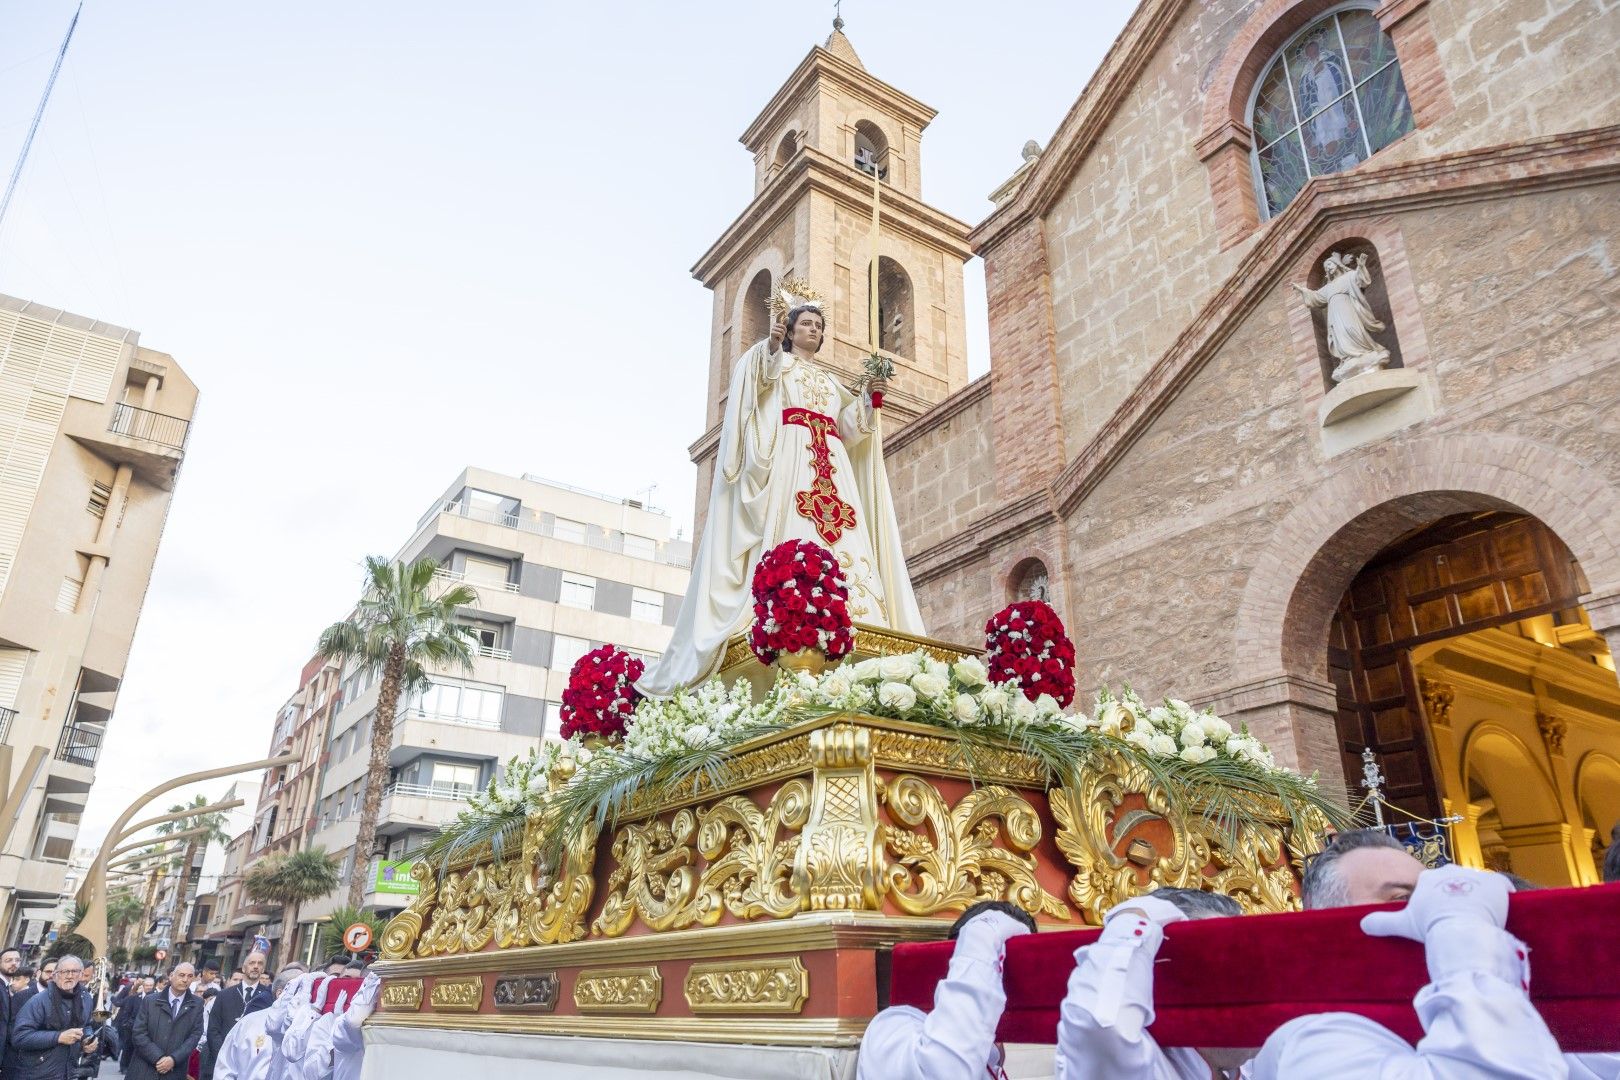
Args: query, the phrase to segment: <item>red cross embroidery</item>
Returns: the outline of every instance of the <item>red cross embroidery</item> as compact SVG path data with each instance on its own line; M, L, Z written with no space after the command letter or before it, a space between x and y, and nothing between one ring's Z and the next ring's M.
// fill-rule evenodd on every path
M857 522L855 508L840 498L833 480L835 470L830 457L828 437L840 438L835 419L799 406L783 409L783 425L802 426L808 430L812 457L810 462L814 478L809 489L795 493L796 511L811 523L816 532L827 545L831 546L847 531L855 527Z

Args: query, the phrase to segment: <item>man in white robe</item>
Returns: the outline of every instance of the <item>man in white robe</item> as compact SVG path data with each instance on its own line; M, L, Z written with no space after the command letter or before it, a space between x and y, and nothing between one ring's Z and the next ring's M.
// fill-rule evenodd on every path
M339 1014L333 1025L331 1043L333 1052L334 1080L359 1080L364 1056L362 1025L374 1010L380 987L380 978L373 972L367 972L360 987L346 1009Z
M1230 917L1242 914L1236 902L1223 895L1187 889L1162 888L1151 894L1124 901L1105 914L1103 932L1096 941L1075 951L1076 962L1060 1012L1054 1080L1201 1080L1242 1075L1240 1066L1254 1051L1160 1046L1146 1030L1154 1019L1153 994L1155 960L1167 925L1189 919Z
M246 1014L234 1026L222 1044L214 1065L214 1080L281 1080L285 1075L285 1063L280 1054L280 1040L290 1016L294 993L307 993L308 984L300 980L306 970L301 963L285 966L277 975L272 989L277 999L273 1007Z
M1375 1021L1349 1013L1328 1013L1294 1019L1273 1033L1251 1066L1253 1080L1291 1080L1332 1076L1349 1080L1455 1080L1493 1078L1513 1080L1554 1080L1571 1075L1565 1059L1529 998L1529 961L1526 946L1504 930L1511 883L1502 875L1453 866L1421 872L1404 910L1367 914L1361 925L1369 935L1404 937L1424 944L1430 980L1413 1001L1426 1035L1415 1048Z
M1381 829L1369 828L1338 833L1308 865L1302 881L1302 903L1309 910L1405 901L1412 895L1426 869L1407 848ZM1568 1075L1575 1080L1620 1080L1620 1053L1565 1054Z
M927 1013L910 1006L893 1006L880 1012L867 1027L858 1055L857 1080L1005 1080L1002 1051L994 1038L1006 1000L1002 980L1006 941L1034 930L1033 918L1003 901L977 903L965 911L952 930L956 943L946 977L937 984L933 1010Z
M813 359L824 338L824 319L818 307L800 305L774 326L770 338L753 345L735 364L730 381L706 523L669 648L636 684L641 693L660 698L706 679L717 671L729 637L747 628L752 614L751 578L764 553L786 541L809 540L833 551L849 587L849 612L854 621L915 634L925 632L904 559L883 460L879 415L884 384L873 381L856 396Z

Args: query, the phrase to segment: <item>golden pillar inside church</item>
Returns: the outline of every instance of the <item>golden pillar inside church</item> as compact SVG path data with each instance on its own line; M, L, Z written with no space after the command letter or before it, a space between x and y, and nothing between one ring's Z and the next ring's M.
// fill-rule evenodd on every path
M1395 540L1362 568L1341 601L1329 641L1329 668L1339 702L1338 728L1348 776L1360 775L1360 749L1372 746L1389 780L1387 795L1393 805L1420 818L1452 817L1453 855L1459 863L1513 872L1544 887L1596 883L1598 859L1620 817L1620 683L1605 637L1594 631L1578 599L1586 586L1579 566L1556 535L1533 516L1494 511L1450 516Z

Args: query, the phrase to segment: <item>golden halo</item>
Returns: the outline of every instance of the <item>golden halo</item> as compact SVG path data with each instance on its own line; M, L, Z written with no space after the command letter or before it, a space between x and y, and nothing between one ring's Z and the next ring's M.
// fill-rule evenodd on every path
M823 307L821 295L806 280L796 277L791 277L782 281L772 294L768 302L768 308L773 322L782 320L789 311L796 307L806 305L813 306L819 310Z

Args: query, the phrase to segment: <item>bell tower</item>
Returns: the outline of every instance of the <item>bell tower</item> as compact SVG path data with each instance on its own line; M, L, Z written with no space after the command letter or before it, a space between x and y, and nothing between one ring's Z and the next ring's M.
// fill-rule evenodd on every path
M879 349L896 365L883 410L890 433L898 429L967 383L962 266L971 255L968 226L921 201L920 138L936 111L868 72L838 21L825 44L813 47L740 138L754 162L755 193L751 202L693 267L692 274L714 293L704 432L689 449L699 469L695 524L701 533L711 486L723 405L732 366L741 353L769 333L768 299L784 278L802 277L822 295L828 314L827 339L817 358L847 384L855 380L872 348L869 319L874 173L879 191L878 264Z

